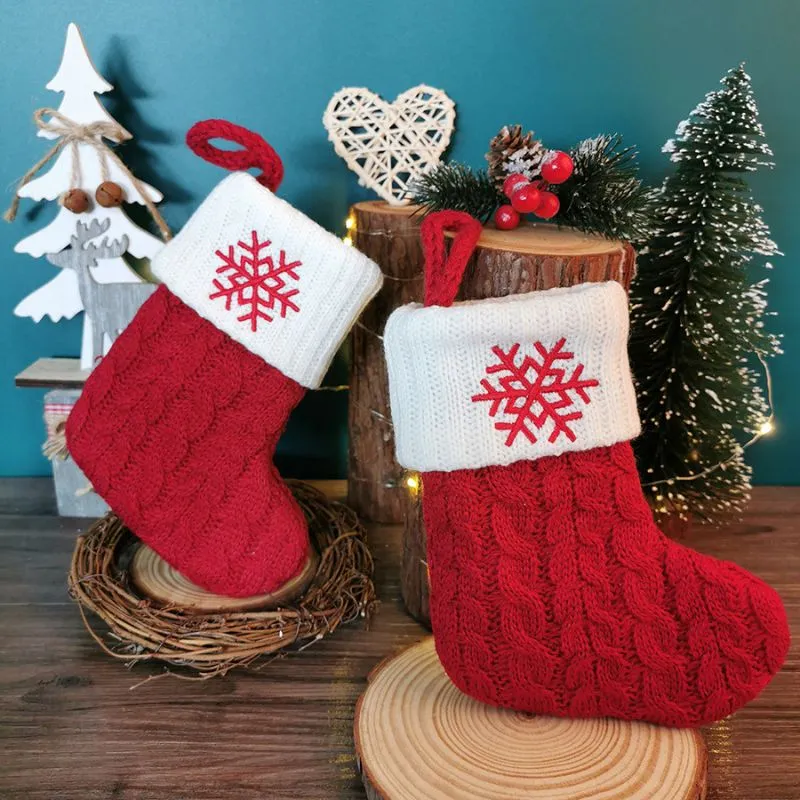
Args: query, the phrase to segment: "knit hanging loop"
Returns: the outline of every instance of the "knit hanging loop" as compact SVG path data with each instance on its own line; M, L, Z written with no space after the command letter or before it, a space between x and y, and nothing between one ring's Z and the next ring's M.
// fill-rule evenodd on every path
M18 184L14 198L4 216L5 220L11 222L15 219L19 204L19 191L45 166L68 145L72 150L72 161L71 188L78 188L82 181L80 159L78 144L89 145L95 150L100 161L102 181L109 180L108 159L114 162L127 178L140 196L165 241L169 241L171 234L168 226L147 192L145 185L137 179L115 152L104 143L104 138L116 141L122 141L130 136L116 122L98 121L83 125L67 117L54 108L38 108L33 115L34 122L40 130L59 135L59 139L43 157L27 171Z
M420 227L422 244L425 255L425 306L450 306L455 300L464 271L482 232L482 225L478 220L464 212L445 210L432 213L425 218ZM448 255L445 246L445 231L454 231L455 235Z
M246 128L221 119L210 119L195 123L187 132L186 143L194 153L208 162L232 171L242 171L252 168L260 169L261 173L255 179L271 191L276 192L283 178L284 171L281 159L269 143L256 133ZM223 150L211 144L211 139L221 139L241 145L243 149L231 150Z

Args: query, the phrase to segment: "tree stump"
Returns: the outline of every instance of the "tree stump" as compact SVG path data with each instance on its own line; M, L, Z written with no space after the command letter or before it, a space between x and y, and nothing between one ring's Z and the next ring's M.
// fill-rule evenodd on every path
M635 269L635 252L630 245L548 224L523 223L518 229L503 232L489 226L484 231L462 281L459 299L482 299L569 286L585 282L619 281L628 292ZM413 617L430 628L425 532L421 507L421 496L424 489L416 487L405 495L408 506L405 521L401 589L406 608Z
M707 786L707 750L699 732L603 718L578 720L528 715L484 705L462 694L445 676L430 637L382 663L370 676L368 688L359 700L355 715L355 748L369 800L570 800L599 797L609 800L704 800Z
M175 606L188 613L197 614L226 613L259 609L268 610L287 605L303 594L315 575L319 560L316 552L312 549L303 570L295 577L274 592L246 598L215 595L194 584L166 562L149 546L143 544L137 547L130 564L129 574L138 591L163 606Z
M386 320L395 308L413 301L421 301L423 289L423 257L419 235L420 215L413 206L393 207L382 201L356 203L352 210L355 223L350 232L355 246L379 265L384 274L384 286L367 308L351 333L351 370L349 387L349 455L348 504L362 519L386 523L398 523L403 520L406 503L402 468L396 463L382 336Z

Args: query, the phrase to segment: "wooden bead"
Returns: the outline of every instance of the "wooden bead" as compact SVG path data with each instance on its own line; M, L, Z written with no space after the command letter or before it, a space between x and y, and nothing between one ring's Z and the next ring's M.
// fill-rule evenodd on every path
M124 199L124 192L121 186L113 181L105 181L96 188L95 197L99 205L105 208L117 207L121 205Z
M87 193L80 189L71 189L62 196L61 204L67 209L76 214L82 213L88 210L90 203L89 197Z

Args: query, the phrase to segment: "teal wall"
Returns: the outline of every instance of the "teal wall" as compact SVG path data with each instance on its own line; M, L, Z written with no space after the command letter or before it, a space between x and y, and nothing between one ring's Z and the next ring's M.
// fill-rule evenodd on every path
M179 228L222 173L194 157L182 144L183 134L195 120L219 115L260 131L283 156L287 171L281 194L327 227L341 231L348 204L364 195L328 143L320 119L330 95L344 85L366 86L388 98L422 81L445 89L458 104L458 130L451 153L455 158L479 165L489 137L504 123L520 122L536 130L550 146L563 146L599 132L618 131L639 147L646 176L659 179L668 165L659 148L678 123L731 66L746 59L779 168L754 180L755 191L785 257L777 261L770 290L772 306L781 315L773 324L785 333L785 355L773 363L778 433L750 451L760 483L800 483L800 415L795 411L800 353L800 226L798 222L800 99L800 4L795 0L575 0L499 3L495 0L405 0L391 3L362 0L135 0L1 0L0 5L0 109L0 186L7 187L44 152L45 143L34 135L30 112L60 99L43 88L58 66L67 22L78 22L97 67L117 87L108 103L110 110L136 137L123 156L136 173L165 192L163 211L172 228ZM54 275L50 264L11 252L14 243L55 214L51 204L34 221L23 214L13 226L0 224L3 288L0 297L0 407L2 411L1 475L31 475L48 471L42 455L41 391L13 389L13 375L39 356L77 354L81 322L39 323L11 316L18 300ZM281 446L281 467L306 476L343 475L346 463L345 396L324 392L303 401ZM340 383L347 374L340 360L329 380Z

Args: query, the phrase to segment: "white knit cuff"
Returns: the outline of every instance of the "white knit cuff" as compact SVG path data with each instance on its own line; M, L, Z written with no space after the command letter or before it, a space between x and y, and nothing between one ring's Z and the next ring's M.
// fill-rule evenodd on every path
M196 312L258 356L305 387L316 388L320 384L340 344L363 308L380 288L383 275L372 261L328 232L245 173L236 173L224 179L199 207L177 236L153 258L152 271L169 289Z
M384 336L398 462L405 467L421 471L448 471L498 465L606 446L637 436L640 426L627 354L628 320L627 296L618 282L605 282L455 304L451 307L423 307L415 303L399 308L389 317Z

